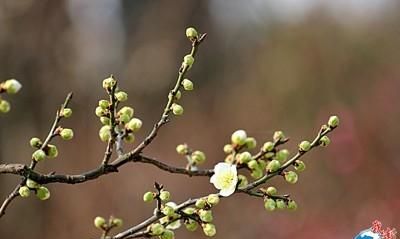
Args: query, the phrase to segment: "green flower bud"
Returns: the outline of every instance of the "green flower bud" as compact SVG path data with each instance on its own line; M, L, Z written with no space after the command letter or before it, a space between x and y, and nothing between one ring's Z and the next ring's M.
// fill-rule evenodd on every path
M319 141L319 143L320 145L325 147L329 145L330 144L330 140L328 136L324 135L326 136L322 136Z
M62 116L66 118L67 118L71 117L72 113L72 109L68 108L64 108L62 111Z
M97 108L96 106L95 112L96 116L101 117L105 115L105 110L99 106Z
M13 79L9 79L3 83L3 87L9 95L10 94L16 94L22 87L22 85L17 80Z
M106 142L111 138L111 126L107 125L104 125L99 131L99 136L101 140L101 141Z
M248 180L246 176L242 175L238 175L239 185L240 188L243 187L247 186L248 182Z
M155 197L154 193L149 191L150 192L146 192L143 196L143 201L146 202L151 202L153 201Z
M195 204L196 207L200 209L204 208L206 205L206 200L205 198L201 198L197 200Z
M233 152L234 148L231 144L226 144L223 149L223 151L227 154L229 154Z
M124 137L125 142L129 143L133 143L135 140L135 135L131 133L130 133Z
M188 79L185 79L182 81L182 85L186 91L190 91L194 89L194 87L193 82Z
M258 162L255 160L250 160L247 164L247 165L249 168L254 170L255 169L259 168Z
M274 211L276 208L276 204L275 200L268 198L266 201L265 199L264 206L267 211Z
M11 107L9 102L5 100L0 99L0 112L2 113L6 113L10 111Z
M290 210L296 210L297 208L297 203L293 200L292 200L288 201L287 209L288 208Z
M200 209L198 213L198 214L200 218L203 222L211 222L213 220L213 216L211 210L208 210Z
M192 207L188 207L184 209L183 208L183 212L186 214L191 215L195 213L196 209Z
M169 223L170 221L169 217L167 216L165 216L161 218L160 217L159 222L164 225Z
M237 154L237 157L236 155L238 161L243 164L245 164L251 161L252 160L252 156L249 152L245 151L246 152L243 152L239 154Z
M47 156L51 157L49 158L54 158L58 156L58 150L56 146L54 145L48 144L47 147Z
M179 144L178 146L177 144L176 150L178 154L183 155L187 154L188 152L188 146L185 144Z
M270 161L267 166L267 170L270 172L275 172L279 170L281 166L280 162L279 161L274 159L275 160Z
M50 192L46 187L42 186L40 186L36 191L36 196L41 200L46 200L50 198Z
M112 223L114 225L117 227L121 227L123 224L123 220L119 218L113 218Z
M266 193L271 196L276 195L277 191L277 189L275 187L271 186L267 188Z
M191 68L195 60L193 56L189 54L185 56L184 56L183 60L183 64L187 66L189 70Z
M46 157L46 155L44 151L40 149L36 150L32 155L32 158L36 161L38 162L44 160Z
M94 224L96 228L101 229L103 229L104 225L105 227L106 221L103 217L97 216L94 220Z
M305 170L306 168L306 166L304 162L300 160L296 160L295 163L294 167L296 171L301 172Z
M22 186L18 189L20 190L18 191L20 196L25 198L30 196L30 189L26 186Z
M127 115L131 118L133 117L134 113L134 109L130 107L124 106L126 107L122 107L118 112L118 115L126 114Z
M34 137L30 139L30 146L34 148L40 148L42 144L41 140L39 138L35 137Z
M170 199L170 192L168 191L163 190L161 191L159 196L162 201L169 201Z
M98 105L101 109L106 110L107 110L110 104L111 103L107 100L99 100Z
M275 132L274 132L273 136L273 140L276 142L281 141L286 138L285 137L285 136L283 132L281 131L277 131Z
M256 147L257 143L255 139L256 138L250 137L247 138L245 143L247 148L250 149L254 149Z
M194 163L198 164L202 164L206 160L206 156L205 155L202 151L197 150L195 151L191 154L191 158Z
M265 160L260 160L259 158L258 163L261 170L265 170L266 169L267 163Z
M111 76L110 77L103 80L103 88L107 90L109 90L116 84L116 80Z
M216 230L215 225L214 225L210 223L206 223L208 224L204 224L202 225L204 234L209 237L211 237L215 235L216 234Z
M198 33L195 28L191 27L190 27L186 29L186 35L188 39L192 41L198 38Z
M174 239L174 232L171 230L166 229L161 235L160 238L163 239Z
M298 177L297 173L292 171L287 171L289 172L286 172L284 176L286 181L289 183L294 184L298 181Z
M126 92L120 91L116 93L115 94L116 99L120 102L125 102L128 98L128 94Z
M286 203L281 199L277 199L279 200L276 200L276 208L280 209L284 209L286 207Z
M26 184L26 186L32 189L35 189L39 187L40 185L36 182L30 179L27 179Z
M74 134L72 129L65 128L61 130L60 135L62 139L67 140L71 140L73 138Z
M286 149L281 149L283 150L278 150L280 151L276 152L275 157L275 159L279 161L281 163L285 162L288 158L290 154L288 150Z
M273 150L274 148L274 143L269 141L267 142L265 142L262 148L263 151L265 152L269 152Z
M100 122L104 125L109 125L110 123L110 119L107 117L100 117Z
M251 175L254 179L258 179L262 177L263 175L263 170L262 172L261 168L257 168L253 170L251 174Z
M185 226L187 230L192 232L196 230L198 226L198 225L196 221L192 219L187 219L189 220L185 221Z
M152 235L161 235L165 230L164 226L159 223L155 223L150 226L150 231Z
M302 141L299 145L299 151L306 152L310 150L311 148L311 143L308 141Z
M232 143L238 145L242 145L246 143L247 135L245 131L243 130L238 130L236 131L232 134L231 139Z
M171 207L169 206L164 206L162 210L162 213L165 215L170 217L174 215L175 214L175 210Z
M337 116L331 116L328 121L328 126L332 128L334 128L338 126L340 122L339 117Z
M173 114L178 116L183 114L184 110L182 106L178 104L174 103L173 102L172 107Z
M211 204L209 205L214 206L218 204L220 200L219 196L216 194L210 194L209 196L208 194L207 200L208 204Z
M121 116L120 114L118 118L120 122L124 124L128 123L131 119L127 114L122 114Z
M130 120L125 126L125 128L131 130L129 131L135 132L139 131L142 126L142 122L141 120L137 118L134 118Z
M178 90L175 95L175 99L178 100L180 99L182 95L181 91Z

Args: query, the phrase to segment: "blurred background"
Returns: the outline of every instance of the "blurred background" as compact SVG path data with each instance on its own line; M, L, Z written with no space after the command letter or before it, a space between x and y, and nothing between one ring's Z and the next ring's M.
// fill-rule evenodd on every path
M94 113L98 100L105 96L100 82L113 73L120 82L120 86L129 93L128 104L134 107L136 116L144 120L144 127L136 138L141 140L160 116L169 90L174 84L182 58L191 48L185 36L185 28L192 25L209 35L200 50L194 66L188 76L195 82L195 90L184 94L181 101L186 113L165 126L145 153L172 165L183 166L186 161L174 152L177 144L186 142L193 148L205 151L209 158L204 167L210 168L225 157L221 149L235 129L244 129L260 143L270 139L275 130L283 130L291 139L287 146L293 153L299 141L313 138L322 124L334 113L341 117L341 126L331 134L332 143L327 149L316 149L305 157L307 168L296 185L289 185L280 179L271 181L281 193L290 193L300 206L296 212L266 212L260 199L238 194L228 198L215 208L215 222L218 232L215 238L320 238L325 239L352 238L361 230L369 227L374 219L382 220L383 225L400 228L399 152L400 116L400 2L395 0L286 0L274 1L256 0L162 1L66 0L60 1L0 0L0 79L17 78L24 86L18 95L6 98L12 103L12 112L0 116L0 163L29 163L32 152L28 142L33 135L44 138L47 134L57 108L70 90L75 93L71 106L74 111L73 117L63 122L64 127L73 127L75 139L69 142L55 141L59 149L59 159L39 163L38 171L75 174L94 168L101 162L106 145L98 140L98 131L101 125ZM49 184L52 195L50 200L42 202L33 197L15 200L0 223L0 238L99 238L99 233L92 224L93 217L114 215L124 219L123 230L140 222L152 214L152 205L144 204L142 198L144 191L151 190L155 180L164 184L176 202L214 192L214 188L205 177L192 178L162 172L150 165L128 164L120 172L78 185ZM4 199L20 180L18 176L0 175L0 199ZM201 230L190 234L183 228L176 232L176 238L205 238Z

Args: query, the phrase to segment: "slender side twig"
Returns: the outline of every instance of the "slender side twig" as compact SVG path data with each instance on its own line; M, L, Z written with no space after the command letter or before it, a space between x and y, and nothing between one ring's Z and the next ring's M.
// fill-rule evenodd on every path
M281 175L284 170L290 166L298 159L308 152L302 151L298 151L294 156L283 164L280 169L275 172L271 173L268 173L259 179L249 184L242 188L239 188L239 191L246 193L264 183L268 180L278 175ZM321 138L333 130L333 128L328 127L326 128L322 127L317 135L311 144L311 149L318 146Z
M160 119L154 126L150 133L147 136L135 149L130 152L130 154L139 154L153 141L157 134L160 128L169 121L169 115L171 111L171 107L174 102L175 97L187 72L189 69L189 65L182 65L179 70L178 77L176 83L174 87L170 92L168 96L168 100ZM194 58L200 44L202 43L206 36L204 33L199 39L192 42L192 47L190 55ZM120 157L114 161L114 164L118 165L122 163L121 160L125 160Z
M67 96L64 102L61 106L59 110L57 110L55 119L50 130L48 135L43 143L40 148L42 150L47 147L52 138L56 136L57 134L58 129L58 125L60 121L63 116L62 115L63 109L67 107L69 103L72 98L73 94L71 91ZM2 204L0 208L0 218L4 215L7 208L14 199L19 196L19 195L18 191L21 186L23 186L26 180L26 177L24 177L19 185L17 185L15 189L9 194ZM32 158L31 163L29 167L30 171L33 171L37 163L37 161Z
M117 87L116 83L107 93L109 94L109 99L110 105L109 109L110 113L110 125L112 130L111 131L111 136L109 140L108 141L107 146L102 163L102 165L106 166L111 158L114 145L116 141L117 134L115 131L116 123L115 114L116 116L117 102L117 101L115 97L116 85ZM113 77L112 75L109 77Z

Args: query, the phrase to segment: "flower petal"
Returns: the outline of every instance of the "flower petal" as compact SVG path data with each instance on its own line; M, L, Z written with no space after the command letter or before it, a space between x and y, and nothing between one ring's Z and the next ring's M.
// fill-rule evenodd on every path
M227 197L233 194L236 188L236 184L234 187L232 187L220 190L220 193L219 194L224 197Z

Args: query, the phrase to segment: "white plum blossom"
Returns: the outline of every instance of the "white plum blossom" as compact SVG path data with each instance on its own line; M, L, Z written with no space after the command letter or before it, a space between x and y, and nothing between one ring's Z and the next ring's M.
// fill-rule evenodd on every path
M227 163L222 162L215 165L214 170L214 175L210 178L210 183L214 184L215 187L220 190L220 195L225 197L229 196L234 193L238 180L237 170L236 165L234 165Z

